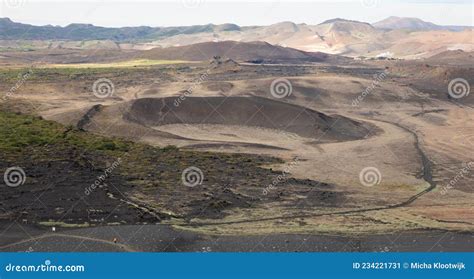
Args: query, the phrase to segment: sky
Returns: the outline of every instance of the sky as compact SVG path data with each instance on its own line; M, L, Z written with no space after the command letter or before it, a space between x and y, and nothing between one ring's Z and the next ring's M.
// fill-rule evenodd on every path
M148 0L142 1L118 0L61 0L46 1L36 0L0 0L0 17L8 17L14 21L38 25L56 25L65 26L71 23L84 23L110 27L135 26L175 26L232 23L242 26L257 25L267 25L285 21L291 21L296 23L317 24L332 18L342 18L373 23L390 16L415 17L441 25L474 25L474 0L332 0L298 0L294 1L284 0L245 0L241 1L229 0L180 0L172 1Z

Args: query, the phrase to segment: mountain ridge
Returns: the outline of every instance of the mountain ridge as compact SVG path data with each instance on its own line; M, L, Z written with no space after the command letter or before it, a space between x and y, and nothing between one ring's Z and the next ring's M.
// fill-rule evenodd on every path
M185 34L226 32L239 32L243 30L284 26L288 29L293 29L294 33L298 31L300 26L313 26L315 25L299 24L289 21L279 22L271 25L259 26L241 26L232 23L216 24L211 23L202 25L160 27L141 26L129 27L103 27L85 23L73 23L63 26L45 25L41 26L16 22L7 17L0 18L0 39L5 40L23 39L24 40L53 40L57 39L72 40L112 40L120 42L139 40L151 40L178 35ZM460 31L466 29L473 28L468 26L445 26L439 25L416 18L405 18L393 16L372 24L365 22L340 18L329 19L318 24L316 26L341 23L346 24L365 25L380 29L386 29L390 30L399 29L422 30L439 30Z
M327 20L317 25L297 24L293 22L285 21L265 26L240 26L233 23L167 27L153 27L145 26L116 28L95 26L91 24L70 24L64 27L48 25L36 26L14 22L8 18L0 18L0 49L26 50L64 48L69 49L104 49L127 50L144 50L183 46L209 42L233 41L242 42L262 41L275 45L297 49L309 52L319 52L356 57L378 57L382 54L390 54L390 57L406 58L410 59L426 57L448 50L460 49L466 51L473 51L472 37L473 27L451 27L447 28L417 19L407 18L391 17L375 24L338 18Z

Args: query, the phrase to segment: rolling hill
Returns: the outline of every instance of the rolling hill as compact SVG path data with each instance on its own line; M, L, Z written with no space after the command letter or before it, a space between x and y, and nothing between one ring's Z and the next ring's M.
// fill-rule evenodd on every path
M209 42L201 43L185 46L162 48L157 48L145 51L140 54L140 58L163 60L176 60L199 61L210 60L217 56L230 58L237 61L258 62L294 61L321 62L330 59L335 59L335 56L317 52L307 52L287 47L277 46L264 42L246 42L224 41L222 42Z

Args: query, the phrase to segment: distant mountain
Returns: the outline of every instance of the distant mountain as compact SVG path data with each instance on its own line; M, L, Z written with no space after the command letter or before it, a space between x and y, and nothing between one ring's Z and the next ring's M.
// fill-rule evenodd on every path
M377 28L384 29L389 29L391 30L396 29L419 30L437 30L441 29L441 27L432 23L424 21L420 19L416 18L405 18L392 16L381 21L374 23L373 26Z
M397 29L402 29L418 31L446 30L455 31L461 31L468 28L472 28L473 27L461 26L445 26L437 25L433 23L424 21L418 18L398 17L392 16L381 21L374 23L373 26L377 28L384 29L392 30Z
M361 33L365 34L381 32L373 27L373 26L368 23L356 21L341 19L337 18L337 19L328 20L321 23L316 26L316 30L320 32L324 30L324 31L329 32L336 32L352 34L354 33Z
M88 40L116 40L118 41L130 39L139 39L146 38L155 33L161 31L154 28L147 27L111 28L98 27L90 24L71 24L65 27L54 26L50 25L44 26L36 26L14 22L7 18L0 18L0 39L5 40Z
M110 28L96 26L89 24L71 24L65 27L55 26L50 25L44 26L35 26L27 24L17 23L12 21L8 18L0 18L0 39L3 40L111 40L119 42L132 41L147 41L164 37L168 37L181 34L191 34L212 32L235 31L239 31L240 27L234 24L228 24L216 25L212 24L191 26L171 27L150 27L146 26L134 27Z
M319 52L356 57L377 57L388 52L392 57L409 59L428 57L446 50L462 50L470 52L474 50L472 42L474 31L472 27L452 26L441 26L415 18L391 17L375 24L338 18L327 20L317 25L297 24L287 21L265 26L240 26L230 23L218 25L213 24L189 26L163 27L150 27L146 26L114 28L100 27L88 24L71 24L65 27L55 26L36 26L14 22L7 18L0 19L0 48L25 50L40 49L104 49L127 50L149 50L155 48L178 47L211 42L235 41L244 43L263 42L282 47L288 47L308 52Z
M321 25L335 23L344 23L361 24L370 25L369 23L352 20L349 20L341 18L333 18L335 19L330 19L323 22L318 25Z

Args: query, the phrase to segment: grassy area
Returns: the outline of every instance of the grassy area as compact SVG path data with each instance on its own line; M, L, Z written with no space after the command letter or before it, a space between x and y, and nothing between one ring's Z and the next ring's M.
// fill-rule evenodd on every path
M42 82L79 81L87 80L92 81L103 77L120 79L125 78L128 80L138 80L144 76L162 77L165 74L167 78L171 78L168 73L173 73L178 69L190 67L183 61L166 61L140 60L138 61L133 61L104 64L63 64L55 66L53 65L45 65L29 67L27 65L19 67L0 67L0 84L7 84L12 87L21 80L28 82Z
M227 188L239 187L257 193L272 180L275 173L271 170L261 168L262 165L281 163L278 159L262 156L242 154L228 154L180 150L174 146L156 147L115 138L100 136L38 117L7 111L0 104L0 153L3 157L0 161L0 171L13 166L20 166L27 174L26 184L21 186L22 194L13 199L0 199L6 212L26 213L31 222L48 222L41 225L50 225L58 219L57 209L67 209L76 204L74 212L69 212L64 222L70 224L82 224L86 221L100 223L101 218L108 217L113 209L121 203L121 208L114 218L104 222L120 222L133 223L140 222L151 215L184 217L196 215L205 210L204 215L217 216L225 215L219 211L224 208L251 207L252 203L261 201ZM202 172L202 185L191 188L183 184L182 179L183 172L190 167L199 168ZM110 183L110 187L89 189L92 194L85 196L85 192L114 162L119 162L106 178L104 185ZM43 203L35 204L35 208L29 207L37 195L42 194ZM101 209L98 217L89 217L89 208ZM87 199L87 203L77 203L77 197L82 196ZM8 188L12 195L18 195L17 188ZM121 202L124 194L127 198L127 203Z
M47 121L35 116L18 114L12 112L0 111L0 133L3 137L0 137L0 150L6 153L21 151L24 147L43 147L46 145L65 145L96 150L120 152L129 151L130 143L116 139L107 138L93 135L80 131L71 127L66 127L58 123L51 121Z
M159 60L139 59L134 60L123 61L108 63L89 63L67 64L56 64L42 65L41 68L70 68L74 69L81 68L120 68L141 67L145 67L159 65L167 65L189 63L195 63L195 62L179 60Z

